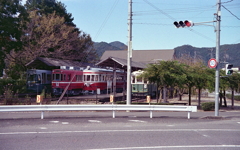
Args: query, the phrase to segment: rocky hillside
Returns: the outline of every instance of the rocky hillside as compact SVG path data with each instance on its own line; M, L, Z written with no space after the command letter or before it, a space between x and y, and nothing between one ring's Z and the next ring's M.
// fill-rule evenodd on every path
M173 50L175 50L175 57L179 58L185 55L191 56L193 58L202 59L205 63L207 66L208 61L211 57L215 58L216 52L215 53L216 49L215 47L210 47L200 48L194 47L190 45L185 45L177 47ZM234 65L234 67L240 67L240 43L236 44L226 45L221 45L220 48L220 62L226 62L230 63Z
M207 66L207 64L209 59L213 57L214 59L215 57L215 47L204 47L200 48L194 47L190 45L185 45L181 46L174 48L175 52L174 54L176 58L183 57L181 56L187 55L193 58L202 59ZM220 46L220 62L224 62L225 61L230 63L234 65L234 67L240 67L240 43L237 44L223 45ZM109 43L104 42L94 43L94 46L96 50L100 58L106 50L127 50L127 45L124 44L118 41L113 42Z
M116 41L114 42L109 43L103 42L95 42L94 44L94 48L95 48L97 53L99 57L101 57L103 53L107 50L127 50L127 46L124 44L120 42Z

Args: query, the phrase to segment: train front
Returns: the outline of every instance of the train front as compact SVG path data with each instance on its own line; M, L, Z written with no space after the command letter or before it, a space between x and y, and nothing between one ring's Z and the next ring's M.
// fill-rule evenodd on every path
M45 70L29 69L31 70L27 70L27 90L30 92L37 93L37 94L41 93L44 88L46 90L46 92L51 90L51 71L49 70Z

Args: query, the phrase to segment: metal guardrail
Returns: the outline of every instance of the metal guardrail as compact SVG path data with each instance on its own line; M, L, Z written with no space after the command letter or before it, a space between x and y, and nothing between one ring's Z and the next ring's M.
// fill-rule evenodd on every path
M197 112L197 106L184 106L166 105L10 105L6 106L0 106L0 112L11 112L28 111L26 112L33 111L40 111L41 113L41 119L45 118L44 117L44 112L47 111L100 111L98 110L107 111L113 111L113 118L115 118L115 111L125 110L126 111L132 111L130 110L139 111L150 111L150 118L152 118L152 112L155 111L183 111L188 112L188 119L190 119L190 112Z

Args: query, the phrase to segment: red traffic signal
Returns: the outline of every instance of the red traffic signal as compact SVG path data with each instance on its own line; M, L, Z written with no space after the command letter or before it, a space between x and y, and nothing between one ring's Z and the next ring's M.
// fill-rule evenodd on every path
M192 21L185 20L184 22L187 27L189 27L193 26L193 25Z
M190 27L194 25L192 21L185 20L183 23L183 21L179 21L179 22L176 21L172 24L174 24L176 28L182 27L182 28L186 27Z

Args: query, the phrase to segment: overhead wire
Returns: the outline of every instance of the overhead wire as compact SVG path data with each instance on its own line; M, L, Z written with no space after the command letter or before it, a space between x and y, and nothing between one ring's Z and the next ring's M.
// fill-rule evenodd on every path
M234 14L228 9L223 5L220 5L225 9L236 18L239 20L240 20L240 18L238 17Z
M98 37L106 24L108 20L112 14L116 7L119 1L120 0L115 0L115 1L112 6L104 20L101 25L96 34L92 40L93 41L95 41ZM87 54L88 56L91 51L91 50L92 49L88 50L88 52L84 53L86 54L82 57L83 59L84 62L87 58Z
M151 3L147 0L143 0L143 1L155 9L161 13L166 16L173 21L177 20L171 16L167 13L157 7ZM200 36L213 42L216 42L214 40L204 35L199 32L198 32L193 29L186 28L188 29L188 30Z
M112 14L119 1L120 0L115 0L115 1L107 15L101 25L98 31L94 37L94 40L96 40L103 29L106 24L108 20Z

